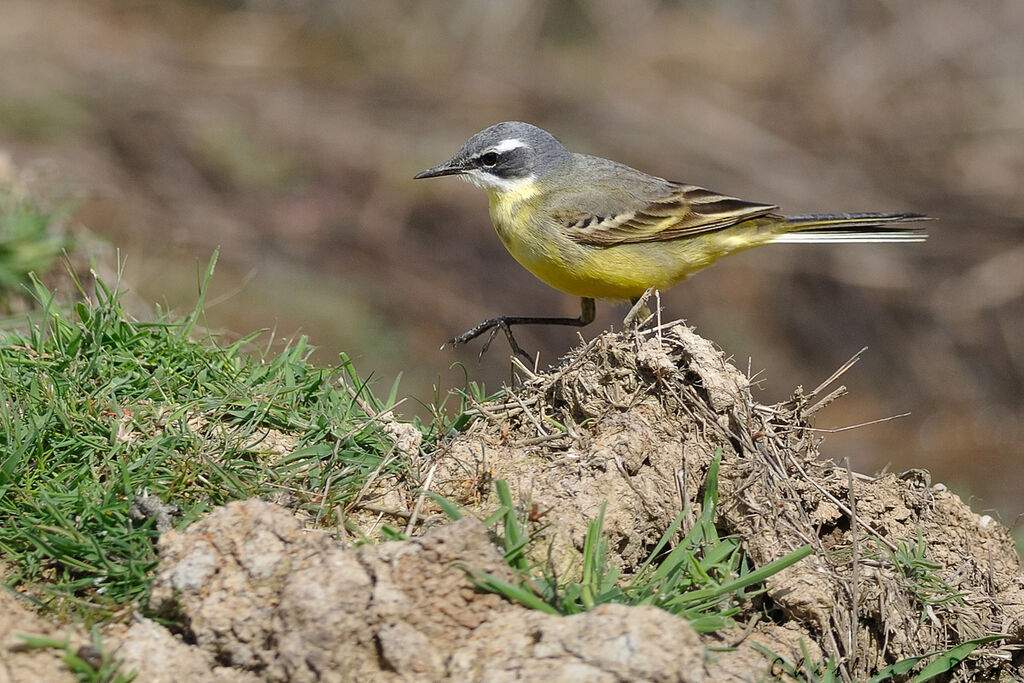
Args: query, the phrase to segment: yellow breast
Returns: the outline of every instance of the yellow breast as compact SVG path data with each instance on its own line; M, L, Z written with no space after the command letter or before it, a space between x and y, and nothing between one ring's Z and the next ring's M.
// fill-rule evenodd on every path
M531 179L527 179L514 184L510 183L508 187L500 191L488 190L490 215L495 228L503 242L511 250L510 241L515 241L516 236L520 231L519 226L528 221L537 209L536 200L540 194L540 190L535 181Z
M541 280L553 287L571 293L575 293L569 285L576 264L579 260L579 246L567 239L551 222L544 219L541 190L532 182L525 181L502 192L489 192L491 218L497 234L512 256L523 266Z
M572 295L600 298L629 298L615 283L608 282L609 271L599 272L594 268L593 257L608 249L595 250L570 240L550 221L544 218L541 193L534 183L524 183L502 192L489 192L491 218L497 233L512 256L531 273L550 286ZM600 259L610 266L609 254Z

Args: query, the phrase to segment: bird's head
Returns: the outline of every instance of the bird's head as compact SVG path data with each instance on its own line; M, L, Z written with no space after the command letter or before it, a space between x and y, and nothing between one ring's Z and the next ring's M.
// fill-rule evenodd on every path
M496 124L473 135L453 157L438 165L417 174L415 179L452 175L457 175L491 193L500 194L521 190L557 171L571 160L571 154L554 136L540 128L524 122L509 121Z

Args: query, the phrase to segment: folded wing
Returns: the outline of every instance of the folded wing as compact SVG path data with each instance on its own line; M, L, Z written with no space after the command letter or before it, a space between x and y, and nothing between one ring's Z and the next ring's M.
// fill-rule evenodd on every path
M766 215L777 209L776 205L751 202L720 194L692 185L670 184L669 191L664 196L650 202L638 209L605 215L573 209L557 211L554 216L570 239L585 245L607 247L624 244L666 241L720 230L746 220Z

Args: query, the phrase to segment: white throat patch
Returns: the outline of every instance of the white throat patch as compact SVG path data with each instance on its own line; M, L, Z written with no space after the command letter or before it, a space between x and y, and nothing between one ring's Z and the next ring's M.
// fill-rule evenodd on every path
M528 186L534 182L536 177L532 174L524 178L512 179L505 179L477 169L473 169L459 175L462 179L478 187L488 190L500 192L513 192L518 191Z

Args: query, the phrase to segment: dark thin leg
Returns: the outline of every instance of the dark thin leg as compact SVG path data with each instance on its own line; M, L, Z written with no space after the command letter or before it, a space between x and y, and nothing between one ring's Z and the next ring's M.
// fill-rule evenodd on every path
M484 320L468 330L448 340L441 348L467 343L489 330L490 332L480 351L480 358L486 352L499 330L504 331L513 352L532 362L532 358L518 344L514 338L511 329L512 325L528 324L561 325L580 327L590 324L595 318L595 301L591 298L581 298L581 312L579 318L554 317L502 316Z

